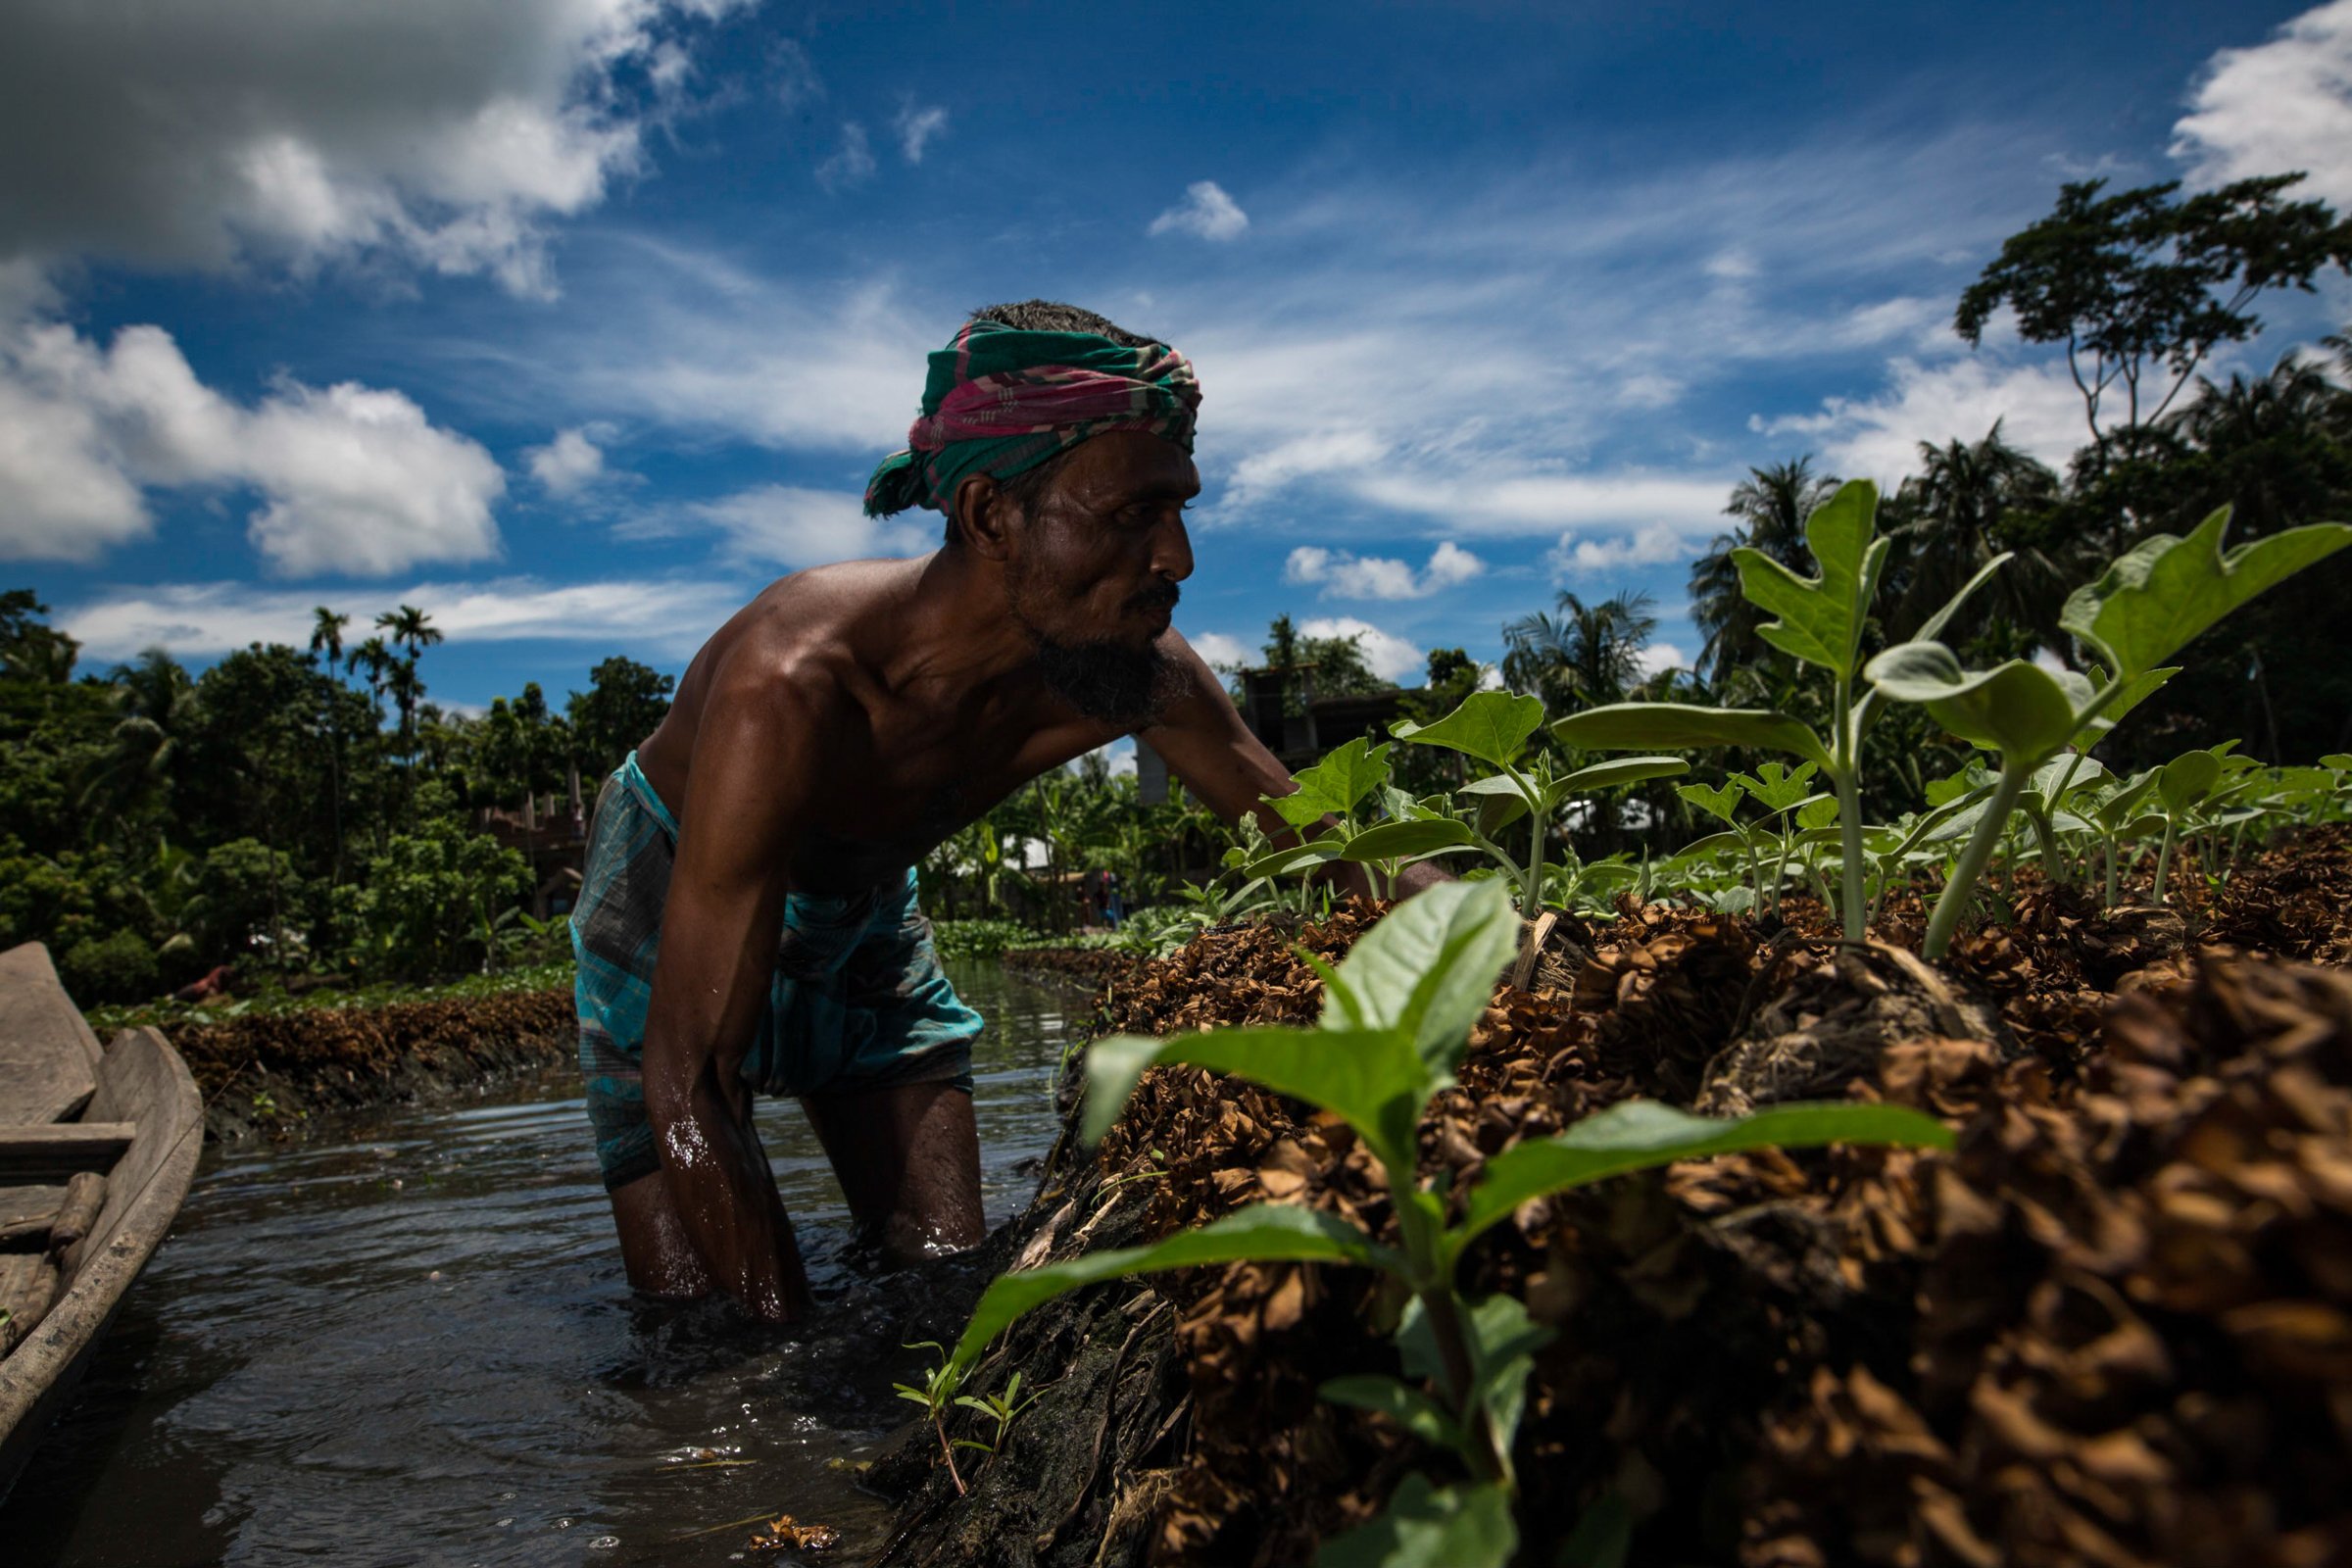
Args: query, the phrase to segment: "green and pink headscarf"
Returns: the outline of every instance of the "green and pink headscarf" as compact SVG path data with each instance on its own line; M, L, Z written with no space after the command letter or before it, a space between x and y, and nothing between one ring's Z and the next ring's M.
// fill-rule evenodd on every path
M908 448L883 461L870 480L863 501L867 515L887 515L918 505L944 511L962 478L977 471L1002 479L1020 473L1095 435L1121 430L1147 431L1191 451L1200 392L1190 361L1163 343L1129 346L1093 333L1029 331L978 318L964 323L948 346L932 353L920 416L909 428Z

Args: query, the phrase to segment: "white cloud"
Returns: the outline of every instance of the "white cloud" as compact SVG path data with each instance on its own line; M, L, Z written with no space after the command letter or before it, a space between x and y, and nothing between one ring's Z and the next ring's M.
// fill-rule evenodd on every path
M2335 0L2293 19L2262 45L2218 51L2212 58L2190 99L2190 112L2175 124L2171 154L2187 164L2192 185L2213 186L2248 177L2304 170L2310 176L2289 195L2324 199L2340 208L2352 205L2352 0Z
M909 103L894 121L894 127L899 137L902 151L907 163L919 165L930 141L944 129L948 119L948 112L944 107L930 106L918 109Z
M1421 676L1426 670L1426 654L1410 641L1355 617L1314 617L1299 623L1300 635L1311 638L1357 637L1368 667L1381 678L1400 683Z
M529 576L462 583L419 582L398 592L273 589L238 581L118 589L81 605L60 609L57 623L79 640L92 660L123 660L159 644L181 657L213 655L260 641L303 646L309 635L314 607L325 598L353 611L356 624L404 603L423 608L453 644L542 639L612 645L617 635L638 646L690 652L742 604L742 585L723 581L613 581L551 584Z
M861 183L875 173L876 164L866 130L860 122L846 122L842 127L842 139L836 151L817 165L814 175L827 192L836 192Z
M1215 181L1201 180L1188 185L1186 199L1157 216L1148 229L1153 237L1170 232L1185 232L1205 240L1224 242L1238 238L1249 227L1250 218Z
M1698 553L1702 540L1694 533L1664 522L1652 522L1627 533L1579 537L1575 532L1563 533L1545 559L1556 576L1563 577L1679 562Z
M1750 419L1751 428L1766 436L1803 435L1816 444L1826 470L1846 477L1871 477L1889 487L1917 468L1919 444L1981 440L1999 419L2006 441L2060 468L2087 438L2081 397L2062 368L2044 364L2004 366L1980 356L1930 368L1906 358L1890 362L1891 386L1878 397L1864 400L1826 399L1820 414Z
M432 424L405 394L346 382L320 389L286 380L249 409L201 384L170 334L152 325L125 327L106 350L63 324L34 322L0 331L0 558L87 561L151 531L146 489L252 486L264 503L249 517L249 537L274 570L286 574L381 574L421 563L480 561L497 555L500 539L491 508L504 492L505 474L478 443Z
M1464 532L1475 536L1512 537L1598 527L1638 528L1663 522L1688 535L1709 536L1720 527L1721 509L1733 481L1725 479L1640 474L1523 474L1507 477L1401 472L1367 476L1355 489L1363 499L1396 510L1446 517Z
M1421 598L1471 579L1486 569L1478 557L1448 541L1443 541L1418 574L1406 562L1391 558L1357 557L1348 552L1309 546L1295 547L1287 559L1284 574L1286 582L1319 585L1324 598L1397 600Z
M615 179L640 172L642 129L683 78L681 28L730 9L736 0L504 0L492 7L448 0L353 0L301 7L257 0L156 6L134 0L15 0L0 16L0 258L98 255L160 267L275 261L303 269L375 253L447 273L490 273L520 294L553 293L541 223L596 207ZM653 103L634 107L615 89L616 74L635 68L652 74Z
M678 510L692 521L717 529L729 539L733 553L746 560L797 569L846 560L919 554L939 543L935 534L905 518L881 519L865 516L860 495L774 484L753 488L710 502L691 504ZM675 532L674 523L638 524L633 532Z
M1643 675L1655 675L1667 669L1685 669L1690 667L1688 661L1680 648L1674 644L1662 642L1650 642L1637 654L1637 664Z
M1238 639L1218 631L1186 635L1186 640L1206 663L1221 669L1250 665L1257 656Z
M554 441L545 446L526 449L523 454L532 474L542 488L552 496L566 497L574 494L604 474L604 455L584 428L569 428L560 431Z

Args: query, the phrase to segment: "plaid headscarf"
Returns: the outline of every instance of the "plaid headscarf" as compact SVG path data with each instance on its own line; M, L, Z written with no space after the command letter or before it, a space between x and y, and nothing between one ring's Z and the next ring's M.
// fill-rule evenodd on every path
M1200 389L1189 360L1161 342L1132 347L1094 333L1028 331L978 318L964 323L948 346L931 354L921 413L908 431L908 449L884 460L869 482L863 504L867 515L887 515L917 505L944 511L962 477L977 471L1002 479L1025 471L1092 436L1117 430L1148 431L1192 451Z

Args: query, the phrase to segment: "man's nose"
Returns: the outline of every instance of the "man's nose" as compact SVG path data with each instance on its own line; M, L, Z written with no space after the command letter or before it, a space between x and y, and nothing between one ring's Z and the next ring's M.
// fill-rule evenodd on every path
M1188 532L1179 514L1154 530L1152 568L1153 574L1171 581L1181 581L1190 576L1194 568L1194 559Z

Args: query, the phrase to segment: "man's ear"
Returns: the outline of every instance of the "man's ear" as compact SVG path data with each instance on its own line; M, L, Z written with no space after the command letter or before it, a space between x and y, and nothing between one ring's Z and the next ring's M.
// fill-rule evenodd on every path
M964 544L985 560L1002 561L1007 556L1007 533L1014 524L1019 510L991 475L977 473L966 475L958 484L953 498L955 524Z

